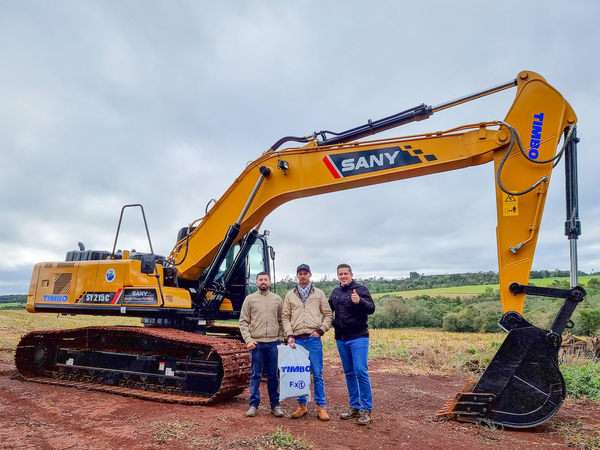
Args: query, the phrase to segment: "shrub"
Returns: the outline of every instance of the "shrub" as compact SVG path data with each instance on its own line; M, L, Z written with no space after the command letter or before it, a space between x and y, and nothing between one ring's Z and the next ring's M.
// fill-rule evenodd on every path
M587 397L591 400L600 401L600 362L586 364L572 364L561 368L566 385L568 395L574 398L578 398Z
M443 323L443 327L444 331L463 332L477 332L480 327L481 322L477 316L476 318L476 310L470 306L465 309L455 313L449 313L444 316Z
M402 297L393 296L393 297L388 298L385 304L381 309L381 311L376 311L369 319L369 325L374 328L402 328L412 326L414 326L415 309L405 304Z
M391 328L391 319L389 314L381 311L377 311L370 316L368 320L370 328L382 329L383 328Z
M411 326L414 320L415 309L406 305L401 297L395 297L389 299L383 309L385 313L389 314L389 315L394 327L398 328Z
M592 308L581 308L579 311L580 328L582 329L582 334L586 334L590 336L596 333L600 328L600 310Z
M586 288L600 289L600 278L593 278L589 280L586 286Z

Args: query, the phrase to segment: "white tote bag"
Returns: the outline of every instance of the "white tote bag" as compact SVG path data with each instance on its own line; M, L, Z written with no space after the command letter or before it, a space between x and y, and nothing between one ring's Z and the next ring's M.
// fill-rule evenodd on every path
M287 345L278 345L278 360L280 388L280 400L294 397L307 396L307 401L311 399L310 382L311 384L309 353L305 348L297 344L295 350Z

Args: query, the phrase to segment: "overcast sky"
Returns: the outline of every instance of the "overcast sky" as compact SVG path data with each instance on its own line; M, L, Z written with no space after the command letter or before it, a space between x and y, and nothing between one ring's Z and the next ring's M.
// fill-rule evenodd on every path
M578 242L580 270L600 270L600 133L598 107L600 100L600 63L598 57L600 3L596 1L376 1L323 0L315 1L26 1L0 0L0 294L26 293L34 263L61 259L81 241L90 249L112 249L121 206L132 203L144 204L155 253L169 254L179 228L202 216L209 200L219 198L248 163L285 135L306 135L323 129L342 131L423 103L435 105L514 79L521 70L537 71L565 96L578 115L581 237ZM276 278L293 275L298 263L310 263L315 278L334 277L337 263L351 263L356 277L406 278L411 271L427 274L496 271L494 169L489 165L292 201L275 210L263 223L277 252ZM569 245L564 233L565 207L562 163L553 176L533 269L569 269ZM469 123L503 119L514 97L515 89L434 114L432 118L385 134L400 136L447 129ZM148 249L137 212L127 215L118 248Z

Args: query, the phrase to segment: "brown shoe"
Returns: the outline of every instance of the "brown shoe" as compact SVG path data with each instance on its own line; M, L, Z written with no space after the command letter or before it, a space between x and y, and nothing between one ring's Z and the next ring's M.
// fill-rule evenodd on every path
M341 414L340 413L340 418L344 420L347 420L359 416L359 410L352 407L349 407L349 409Z
M329 421L330 419L325 407L319 406L317 406L317 418L322 421Z
M370 411L362 410L360 412L360 416L357 421L358 425L366 425L370 424L372 420Z
M303 417L307 414L307 406L300 403L299 402L297 410L291 414L291 418L293 419L297 419Z

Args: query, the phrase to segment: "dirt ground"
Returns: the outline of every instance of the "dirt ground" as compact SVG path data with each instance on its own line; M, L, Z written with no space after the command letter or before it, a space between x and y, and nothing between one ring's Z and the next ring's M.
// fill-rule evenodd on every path
M277 418L270 414L265 401L266 391L262 392L263 400L257 417L245 418L249 396L248 391L238 397L210 407L156 403L109 394L21 381L15 374L14 365L0 362L0 448L13 449L190 449L214 449L301 448L273 444L273 434L292 438L306 448L321 449L457 449L502 448L538 449L543 448L592 448L599 444L600 404L581 400L567 400L555 417L541 426L525 431L501 430L489 427L436 419L435 414L443 404L462 388L469 376L404 376L390 371L388 361L373 361L370 365L374 398L373 423L364 428L351 421L342 421L336 417L347 408L347 396L342 368L334 363L326 363L325 376L329 412L333 419L328 422L318 422L314 404L309 402L309 415L303 419L293 420L288 417L296 407L295 399L284 400L282 405L287 417Z

